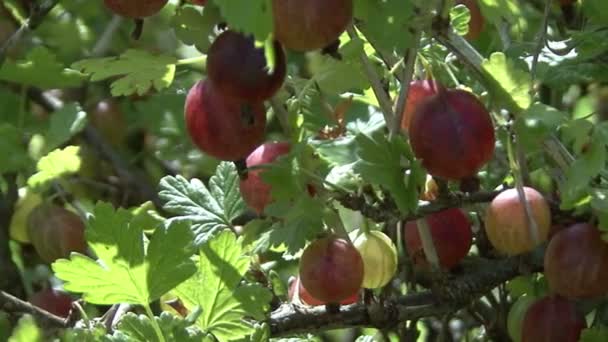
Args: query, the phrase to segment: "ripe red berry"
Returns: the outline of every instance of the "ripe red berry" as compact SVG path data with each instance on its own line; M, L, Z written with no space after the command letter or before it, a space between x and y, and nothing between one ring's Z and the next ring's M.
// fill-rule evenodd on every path
M311 296L321 301L328 303L337 303L356 294L361 289L364 273L364 266L362 258L360 254L354 246L347 240L333 236L329 236L313 242L306 247L301 257L299 274L303 287L307 289Z
M550 296L539 300L531 305L528 309L524 317L522 330L521 334L522 342L574 342L578 341L582 330L586 327L586 322L584 317L577 310L573 303L561 297L555 296Z
M298 294L300 302L307 305L314 306L318 306L328 304L313 297L302 285L299 276L290 284L288 296L293 302L296 293L296 289L298 289ZM355 303L359 300L359 291L352 296L341 301L340 304L343 305L347 305Z
M156 14L167 4L168 0L104 0L105 6L113 12L123 17L139 19L151 16Z
M323 48L337 40L352 19L353 13L353 0L273 0L272 4L274 23L274 33L276 38L287 48L298 51L309 51Z
M53 314L64 318L68 317L71 310L72 302L73 302L71 297L65 293L51 289L45 289L35 293L29 298L29 302L34 305L40 308Z
M224 96L217 91L212 83L207 80L203 80L196 83L190 90L187 97L185 107L185 118L188 131L193 141L203 152L220 160L232 161L244 158L262 142L264 137L266 120L265 109L262 102L248 101L232 97Z
M446 90L439 89L438 93L424 100L415 110L409 128L410 142L415 155L422 160L422 164L431 175L449 180L458 180L471 177L492 158L495 142L494 130L491 118L485 106L472 94L466 91L454 89Z
M256 48L254 39L234 31L227 30L220 34L214 41L208 51L207 68L208 76L218 91L226 95L254 101L263 101L273 96L283 83L286 73L286 58L282 46L276 40L273 45L275 66L270 74L263 48Z
M472 243L472 238L471 223L465 214L459 208L452 208L426 216L427 223L432 237L434 246L438 256L440 265L444 268L449 269L457 265L468 253ZM414 220L406 223L404 227L404 238L408 254L415 266L422 267L428 267L429 263L426 258L418 228L418 223Z
M272 187L263 181L261 174L265 171L260 169L248 171L246 177L240 181L240 190L244 200L248 205L251 208L259 214L263 213L266 206L273 201L271 195ZM287 142L269 142L260 146L249 155L246 160L246 166L249 168L271 163L279 157L288 154L290 150L290 144Z
M401 127L404 131L407 131L410 125L413 114L415 110L423 100L437 93L439 87L443 87L439 83L433 80L425 79L427 80L415 80L410 83L406 100L406 104L404 110L402 118Z
M608 294L608 244L602 239L599 229L587 223L578 223L556 233L547 246L544 259L544 270L550 289L556 293L569 298L585 298L598 297Z

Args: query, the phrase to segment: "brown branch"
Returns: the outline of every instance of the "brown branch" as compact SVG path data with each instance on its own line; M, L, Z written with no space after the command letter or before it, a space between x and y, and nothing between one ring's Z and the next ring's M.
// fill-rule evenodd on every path
M0 193L0 283L0 289L14 294L19 297L25 297L25 292L19 271L12 259L12 255L9 244L10 240L10 225L14 212L14 208L18 198L18 187L16 181L17 174L4 174L4 179L7 184L7 189L5 193Z
M13 33L11 37L0 46L0 67L1 67L6 57L6 53L14 46L28 33L36 29L47 15L57 4L60 0L48 0L34 7L30 16L22 25L18 30Z
M452 194L444 198L419 206L416 212L405 215L400 214L394 202L389 199L376 203L369 203L365 197L350 193L345 195L337 193L336 198L344 207L354 210L359 211L365 216L377 222L387 222L408 221L420 218L439 211L454 207L462 207L471 204L489 202L501 192L499 191L493 191L491 192L479 192L466 195L464 194Z
M21 300L3 291L0 291L0 310L10 313L31 314L37 322L43 328L51 329L55 328L64 328L68 327L68 320L64 319L44 310L37 307L27 302Z
M381 303L375 302L368 304L359 303L343 307L336 313L330 313L323 307L305 309L288 304L283 305L272 313L268 322L272 337L291 335L308 331L313 331L361 326L367 326L382 329L395 327L401 322L428 317L440 317L448 313L464 308L497 286L519 275L520 268L523 263L536 270L541 267L542 261L537 258L524 259L517 257L504 259L490 260L477 258L463 265L464 270L461 275L440 285L434 292L427 291L405 295L397 299L388 300Z

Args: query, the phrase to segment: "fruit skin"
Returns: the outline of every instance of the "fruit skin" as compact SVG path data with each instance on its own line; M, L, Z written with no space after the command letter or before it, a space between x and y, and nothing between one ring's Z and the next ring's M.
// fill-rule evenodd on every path
M85 255L87 246L84 236L85 225L79 216L72 212L62 207L56 205L44 203L33 209L28 219L28 234L32 244L44 262L51 263L58 259L69 257L71 252L77 252Z
M409 128L413 114L415 110L423 100L437 93L439 87L444 87L434 80L428 79L424 80L414 80L409 83L408 94L402 118L401 126L402 130L407 131Z
M302 285L314 298L327 303L337 303L356 294L361 287L364 275L364 265L362 257L355 247L347 240L332 235L317 240L308 245L304 250L300 260L299 273Z
M309 51L323 48L336 40L346 28L353 18L353 0L348 0L272 0L275 38L287 48L298 51Z
M472 237L471 224L467 216L459 208L452 208L429 215L425 217L427 221L440 264L443 268L450 269L457 265L468 253L472 243ZM415 266L425 268L429 266L418 230L417 222L414 220L406 223L404 227L404 238L407 249L407 252Z
M209 155L221 160L232 161L244 158L262 142L264 137L266 120L265 109L262 102L255 102L224 96L217 91L209 80L203 80L197 82L190 90L186 98L185 111L186 126L193 141L199 149Z
M507 318L507 327L508 333L511 338L514 342L521 342L522 336L522 331L523 321L528 308L538 299L532 296L524 294L517 299L512 305Z
M456 4L463 4L469 9L470 15L469 27L468 32L464 37L469 40L474 40L478 38L480 34L483 30L485 25L485 19L482 14L479 6L477 0L456 0Z
M119 104L114 99L107 99L99 101L95 108L95 109L89 112L89 119L91 123L100 133L104 138L107 141L114 146L118 147L122 145L127 135L127 124L123 113L120 108Z
M271 193L272 187L268 184L264 182L261 175L264 170L260 169L248 171L246 178L241 179L239 186L243 198L247 205L257 213L262 214L267 205L272 202L272 198ZM249 155L246 160L246 165L248 168L267 164L274 162L277 158L290 152L291 146L288 142L269 142L260 146Z
M302 285L299 277L298 277L290 284L288 292L288 296L291 301L295 301L296 288L298 289L298 293L299 301L303 304L311 306L318 306L328 304L311 296L310 294ZM359 291L352 296L341 301L340 304L343 305L349 305L355 303L359 300Z
M585 318L577 310L574 304L568 300L558 296L550 296L541 299L532 304L528 309L524 318L521 336L523 342L575 342L579 339L581 332L586 326Z
M492 121L486 108L474 95L466 91L457 89L445 90L439 88L438 93L423 100L414 112L409 129L411 145L415 155L422 160L422 164L431 175L449 180L458 180L474 176L480 168L492 158L495 144L495 139Z
M364 264L364 275L362 287L372 289L383 287L392 279L397 270L397 266L398 260L396 247L392 241L387 235L380 231L375 230L367 233L354 231L351 238L355 247L362 256Z
M34 305L40 308L53 314L64 318L68 317L71 310L73 300L70 296L63 292L52 289L44 289L35 293L29 298L29 302Z
M556 233L549 243L545 253L544 264L545 274L550 290L568 298L586 298L599 297L608 293L608 250L608 244L602 240L600 231L595 227L587 223L578 223Z
M114 13L124 17L138 19L151 16L156 14L167 4L168 0L104 0L104 5Z
M505 190L493 199L486 212L485 221L485 229L489 240L496 250L507 255L515 255L531 251L538 245L547 240L551 226L551 215L549 206L543 196L539 192L532 188L528 187L523 187L526 199L530 204L532 214L537 226L539 235L539 240L535 242L528 228L528 224L523 203L520 201L517 190L514 188Z
M275 66L270 75L268 71L264 49L255 47L255 40L238 32L227 30L220 34L214 41L208 50L207 67L207 75L218 91L226 95L254 101L263 101L273 96L282 85L286 75L286 57L281 44L277 41L273 42Z

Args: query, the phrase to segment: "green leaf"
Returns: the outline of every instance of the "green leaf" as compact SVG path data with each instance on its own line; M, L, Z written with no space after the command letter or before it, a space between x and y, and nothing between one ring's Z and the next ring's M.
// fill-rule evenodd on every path
M516 113L527 109L531 104L531 97L529 93L531 82L531 78L529 73L516 67L513 61L509 60L503 53L497 52L491 55L490 58L483 61L482 66L486 73L492 77L495 82L495 86L501 89L503 93L510 95L510 99L501 99L507 102L507 109L512 110L510 103L513 102L517 107Z
M603 0L586 0L582 2L582 8L584 13L594 22L601 25L605 25L608 21L608 3Z
M195 7L184 7L176 12L172 22L177 38L186 44L195 46L200 52L206 52L211 44L214 33L214 29L217 23L221 22L222 19L218 7L211 3L209 3L204 6L202 15Z
M596 326L592 328L588 328L583 330L579 339L579 342L603 342L608 341L608 328L604 326Z
M98 321L90 321L87 326L83 326L78 324L72 329L67 330L61 341L64 342L97 342L101 341L105 342L108 341L108 337L106 334L106 330L105 326L102 322Z
M244 212L246 207L239 190L239 178L234 163L222 162L217 168L214 176L212 176L207 187L198 179L187 180L180 176L166 176L160 182L160 189L159 197L165 202L164 209L173 214L178 215L171 220L189 221L195 236L196 245L202 244L223 229L232 227L232 221Z
M55 149L66 142L85 128L87 121L87 115L80 107L77 103L72 103L64 106L58 111L54 112L50 119L50 125L46 135L45 148L43 153L47 153Z
M357 135L358 153L360 160L355 166L355 171L359 173L365 182L381 186L391 194L395 201L400 211L405 214L411 212L416 208L417 200L417 194L416 189L409 188L406 183L405 167L408 166L411 153L407 144L401 136L395 137L390 142L383 133L373 134L374 135L361 134Z
M149 317L144 315L137 315L131 312L122 317L113 336L117 340L123 341L128 338L128 341L147 342L160 342ZM186 342L200 342L205 341L205 334L186 320L182 319L164 311L159 317L154 317L155 321L160 327L165 341Z
M264 41L271 32L273 28L272 9L271 0L250 0L246 1L236 0L222 0L213 2L220 8L222 16L227 22L229 27L235 30L255 35L257 41Z
M450 9L450 19L451 25L455 32L459 35L463 36L467 34L469 30L469 24L471 17L470 10L464 5L460 4Z
M531 152L542 148L542 143L549 134L556 132L559 126L567 121L567 114L554 108L541 103L536 103L516 118L515 124L515 128L521 143L525 151Z
M128 96L136 93L142 95L146 93L151 89L161 90L168 87L173 82L177 61L174 57L163 55L154 55L145 51L131 49L122 54L120 57L114 57L98 58L82 60L73 64L72 67L76 69L81 70L91 76L91 81L100 81L108 78L121 76L111 84L111 92L113 96Z
M490 22L496 24L501 24L501 20L506 20L508 23L515 24L519 17L523 16L520 9L519 3L515 0L479 0L480 9L484 17Z
M42 334L40 330L37 326L32 316L27 314L20 318L11 336L8 340L8 342L27 342L42 341Z
M337 94L345 92L349 90L365 89L370 86L369 81L364 72L359 58L363 52L363 41L360 39L354 39L341 46L339 52L343 59L338 60L330 56L322 54L315 54L310 64L313 79L324 92L328 93Z
M411 1L393 0L385 0L381 1L373 0L360 0L354 2L355 6L354 13L355 17L361 21L357 26L373 44L382 50L389 52L394 50L401 51L410 46L413 38L409 28L414 15L413 11L414 7Z
M193 252L191 241L192 235L186 223L175 223L165 227L158 227L152 235L146 251L144 251L145 239L142 227L132 223L132 215L124 209L114 210L110 204L98 203L92 217L88 218L86 233L87 242L98 257L97 261L77 253L72 253L70 260L61 259L53 263L52 267L57 277L65 282L65 290L82 294L85 301L95 304L104 304L127 303L145 305L171 290L194 273L196 268L190 257Z
M550 66L543 74L541 78L547 85L552 87L565 86L576 83L603 82L608 82L608 65L605 63L593 62L582 60L577 58L572 60L568 60L553 66Z
M84 75L75 70L65 68L62 64L58 62L56 56L50 52L47 48L41 46L37 46L29 53L25 59L17 62L6 61L0 68L0 80L22 84L46 89L53 88L77 87L85 80Z
M51 152L47 155L39 160L37 164L37 172L29 178L27 182L29 187L36 188L41 188L53 180L67 175L75 173L80 169L81 163L81 159L79 155L80 147L78 146L68 146L63 149L58 149Z
M291 201L278 201L268 206L266 212L270 215L279 219L271 228L269 237L269 241L272 246L286 246L288 254L295 255L309 241L313 240L323 228L323 211L325 207L324 203L317 199L312 198L306 193L302 193L302 195Z
M562 202L561 205L562 209L572 209L580 199L589 195L589 182L601 172L606 163L606 143L601 138L601 134L596 132L590 140L584 152L574 161L566 172L566 180L560 186L560 190Z
M21 132L11 124L0 124L0 149L0 174L18 171L26 166L29 160L26 149L23 143L23 138Z
M269 303L272 297L270 291L258 284L240 284L249 267L249 258L245 255L242 247L232 232L228 230L224 231L202 245L200 255L198 259L198 272L192 277L177 287L175 293L189 310L198 305L202 308L203 313L197 321L197 325L202 329L212 334L220 341L234 340L251 334L255 331L253 324L243 318L248 317L257 320L263 320L269 307Z

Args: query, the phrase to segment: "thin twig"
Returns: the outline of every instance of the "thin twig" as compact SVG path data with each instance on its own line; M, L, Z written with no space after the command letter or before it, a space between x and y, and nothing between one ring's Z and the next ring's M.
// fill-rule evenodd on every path
M360 56L360 60L363 66L365 73L371 84L372 89L378 101L387 126L390 127L394 117L391 100L388 93L384 89L379 77L374 70L367 57L364 51L362 49ZM358 38L358 34L352 25L347 28L347 32L350 38L354 39Z
M6 53L14 46L28 33L36 29L42 22L47 15L57 4L60 0L48 0L39 5L35 5L29 18L25 20L21 27L16 31L12 35L0 48L0 67L1 67L6 57Z
M64 319L44 310L37 307L14 296L3 291L0 291L0 310L12 313L31 314L40 325L45 328L67 328L67 320Z
M530 71L531 75L530 94L534 94L534 84L536 77L537 67L540 54L542 50L545 45L548 25L548 21L553 0L545 0L545 6L544 10L543 19L540 31L538 34L537 42L531 65L531 69Z
M412 47L407 49L404 56L405 64L400 78L401 84L401 88L395 107L395 119L390 127L389 138L401 130L401 123L403 116L410 83L412 79L413 75L416 58L418 51L418 47L422 34L421 30L417 30L414 34L414 38Z

